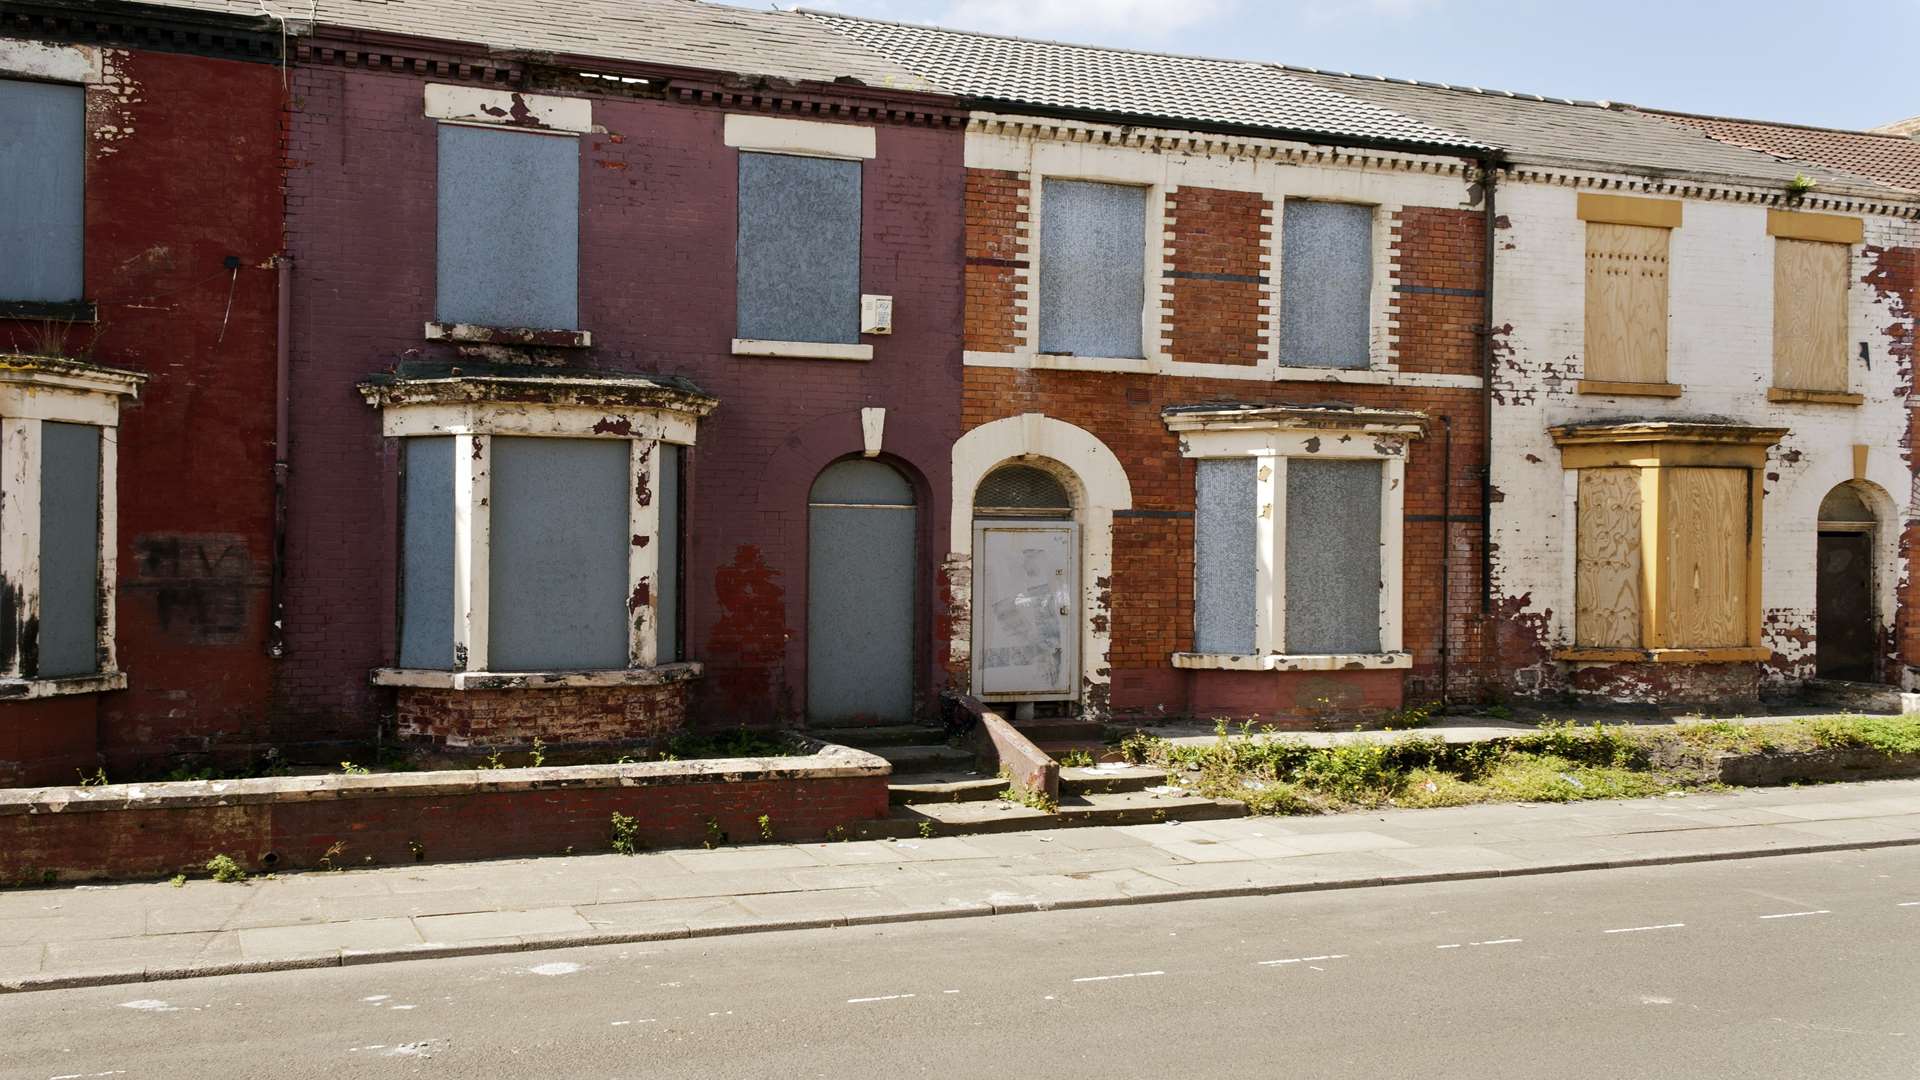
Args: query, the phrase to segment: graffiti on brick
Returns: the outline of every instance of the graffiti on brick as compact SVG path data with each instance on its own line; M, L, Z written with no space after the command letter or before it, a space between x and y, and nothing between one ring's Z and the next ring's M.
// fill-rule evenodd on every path
M244 536L229 534L147 533L134 538L135 572L122 580L123 595L132 603L149 605L160 631L197 644L235 644L243 641L248 627L252 591L265 587L265 566L257 567Z

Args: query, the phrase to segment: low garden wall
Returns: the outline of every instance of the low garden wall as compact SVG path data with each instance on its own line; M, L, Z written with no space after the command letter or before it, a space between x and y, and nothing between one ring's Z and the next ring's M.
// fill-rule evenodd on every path
M704 843L823 839L888 814L889 763L856 749L808 742L804 755L511 769L475 769L363 775L331 775L0 790L0 884L155 877L201 872L210 858L224 853L252 872L610 851L614 813L633 819L631 839L639 846L696 846Z

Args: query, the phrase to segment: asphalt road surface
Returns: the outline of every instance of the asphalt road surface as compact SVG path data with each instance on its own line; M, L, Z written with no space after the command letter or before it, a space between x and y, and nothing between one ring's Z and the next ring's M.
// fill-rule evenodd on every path
M723 1077L1249 1078L1920 1077L1920 852L1909 848L1641 869L793 932L0 996L0 1078Z

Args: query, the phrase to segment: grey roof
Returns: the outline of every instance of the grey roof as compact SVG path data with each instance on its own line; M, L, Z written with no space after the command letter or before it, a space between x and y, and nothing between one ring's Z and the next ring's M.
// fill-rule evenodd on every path
M1731 177L1785 183L1803 174L1817 180L1821 191L1854 190L1882 195L1893 194L1885 186L1847 171L1739 148L1624 106L1289 67L1285 69L1306 82L1447 128L1504 150L1510 161L1531 163L1583 165L1642 174Z
M1049 42L844 16L836 13L803 10L803 15L948 90L987 104L1087 111L1168 122L1171 127L1206 124L1439 148L1455 151L1482 149L1475 140L1443 125L1412 119L1391 108L1327 89L1264 63L1149 53Z
M920 91L932 89L923 79L807 19L787 13L676 0L314 0L148 0L154 6L258 17L263 5L298 28L301 23L420 36L488 46L495 49L546 52L824 82L850 78L871 86Z

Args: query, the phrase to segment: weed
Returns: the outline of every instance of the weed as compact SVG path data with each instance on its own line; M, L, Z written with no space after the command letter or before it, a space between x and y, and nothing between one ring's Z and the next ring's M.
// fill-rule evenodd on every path
M933 822L928 820L922 820L918 826L918 835L923 839L931 839L935 834L935 830Z
M369 775L369 771L366 767L358 765L350 761L341 761L340 766L342 775L357 776Z
M214 855L205 865L205 869L212 877L215 882L224 883L244 883L249 875L238 862L228 855L222 853Z
M187 881L187 876L183 873L174 875L170 880L170 884L175 888L183 888Z
M335 840L326 850L318 861L318 865L324 870L335 871L345 869L340 861L346 850L347 846L344 841Z
M426 853L424 845L418 839L408 839L407 844L408 848L415 862L423 862L425 858Z
M637 837L638 831L638 823L635 817L622 814L616 811L612 813L610 825L611 831L611 849L616 853L626 855L635 855L638 849Z
M1511 719L1513 714L1511 708L1503 704L1496 704L1487 707L1480 712L1487 717L1503 721Z
M530 767L538 768L543 766L546 759L544 751L546 745L540 736L535 736L532 741L529 762Z
M502 761L499 751L495 751L488 754L482 763L475 767L479 770L501 770L507 767Z
M709 817L705 819L703 847L710 850L725 845L728 841L728 834L721 827L715 818Z
M1381 723L1384 730L1399 730L1421 728L1429 724L1436 707L1433 703L1406 706L1389 714Z
M101 787L106 786L110 783L103 767L99 767L93 774L78 773L79 777L79 787Z
M763 841L770 842L774 840L774 828L770 816L763 814L758 817L757 822L759 833Z
M1803 174L1798 174L1786 185L1786 192L1790 200L1799 200L1814 189L1817 183L1814 179Z
M825 838L830 842L845 842L849 840L849 835L847 829L841 825L836 825L828 828L825 833Z
M1142 732L1135 732L1124 737L1119 744L1119 751L1123 759L1132 764L1147 764L1164 760L1170 745L1167 740Z
M997 797L1003 801L1023 806L1046 813L1053 813L1058 811L1058 801L1051 798L1043 791L1013 785L1001 791Z
M1082 748L1064 752L1057 757L1058 763L1063 767L1091 767L1096 763L1092 754Z

